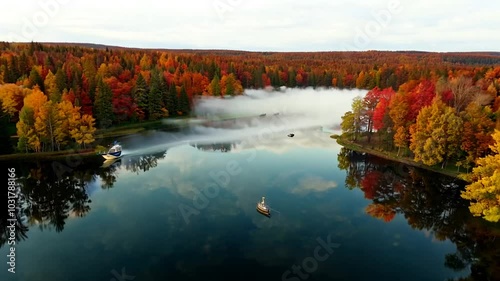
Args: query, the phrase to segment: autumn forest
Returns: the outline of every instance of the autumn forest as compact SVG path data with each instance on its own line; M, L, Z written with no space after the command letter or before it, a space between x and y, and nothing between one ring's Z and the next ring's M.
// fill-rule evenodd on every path
M347 140L368 144L374 142L384 149L397 151L397 155L411 157L422 164L446 166L451 163L467 172L476 167L485 156L494 157L494 133L500 126L500 53L445 53L368 51L364 52L257 52L206 50L146 50L78 44L3 43L0 49L1 154L41 152L91 148L95 140L96 131L119 125L172 117L189 116L199 96L223 97L242 94L245 89L289 87L331 87L343 89L368 89L367 97L354 99L351 110L343 116L342 128ZM500 213L497 208L489 217L498 220ZM477 210L489 209L496 199ZM481 176L470 176L469 180L477 181ZM498 177L492 181L498 184Z

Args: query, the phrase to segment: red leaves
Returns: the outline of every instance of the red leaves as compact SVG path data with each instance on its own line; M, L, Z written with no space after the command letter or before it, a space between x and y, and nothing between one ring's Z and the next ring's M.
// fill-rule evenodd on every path
M384 126L384 118L388 112L388 110L389 100L383 99L377 104L377 106L374 111L373 116L373 127L375 130L379 130L383 128Z
M367 115L373 119L373 128L378 131L384 127L384 117L388 112L388 108L389 102L392 97L395 93L392 88L387 88L382 90L377 87L368 92L364 99L364 102L368 110Z
M421 82L409 93L408 98L409 110L407 118L408 121L413 122L415 121L421 109L426 106L430 106L435 95L435 87L434 83L428 80L425 80Z
M132 89L132 81L122 82L114 76L104 80L110 87L113 93L113 97L112 101L113 105L113 112L119 121L123 121L131 117L134 112L135 105L133 104L132 99L131 93ZM125 74L124 77L130 76Z
M381 219L385 222L389 222L393 220L396 214L396 212L389 206L381 204L371 204L366 207L366 213L376 218Z
M365 195L365 198L370 200L375 198L376 193L379 182L382 175L379 171L368 171L361 182L361 187Z

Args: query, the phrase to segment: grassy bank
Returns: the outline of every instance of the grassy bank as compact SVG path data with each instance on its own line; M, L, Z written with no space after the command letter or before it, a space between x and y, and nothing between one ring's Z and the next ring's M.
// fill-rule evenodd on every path
M155 121L149 121L137 123L122 124L109 128L97 130L95 134L96 139L103 138L107 138L124 136L128 135L135 134L148 129L148 127L157 127L163 124L161 120L157 120Z
M439 166L428 166L421 163L415 161L411 158L402 156L399 156L394 152L371 148L359 143L347 140L337 135L332 135L331 138L336 139L337 143L347 148L358 152L362 152L377 156L378 157L412 166L424 169L459 179L459 174L461 174L455 167L454 169L448 168L442 168Z
M60 160L69 157L77 157L89 159L92 158L102 158L96 150L95 148L90 149L74 149L50 152L26 153L16 153L4 155L0 155L0 161L18 160ZM135 134L148 129L161 126L163 121L158 120L156 121L149 121L145 122L124 124L105 129L96 130L95 139L111 138L125 136ZM12 137L16 143L17 141L17 136Z
M68 150L53 152L26 153L19 153L4 155L0 155L0 161L6 161L39 160L45 161L50 160L61 160L69 158L75 159L76 158L84 158L88 159L93 158L103 158L93 149L83 149L81 150Z

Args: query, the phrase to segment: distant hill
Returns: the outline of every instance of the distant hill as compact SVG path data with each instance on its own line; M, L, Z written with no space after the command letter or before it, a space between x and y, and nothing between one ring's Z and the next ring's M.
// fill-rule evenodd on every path
M500 57L500 52L487 51L467 52L435 52L412 50L399 50L393 51L389 50L383 51L378 50L356 51L322 51L300 52L276 51L252 51L223 49L180 49L158 48L146 48L128 47L90 43L66 42L38 42L38 43L49 46L63 46L70 47L72 46L102 50L108 49L121 50L138 50L161 51L191 53L204 54L227 55L256 54L266 55L281 54L317 54L340 53L363 53L367 52L386 53L391 53L412 54L416 55L421 54L440 54L447 58L467 56L476 57ZM14 42L13 44L29 44L31 43L18 42L20 43Z

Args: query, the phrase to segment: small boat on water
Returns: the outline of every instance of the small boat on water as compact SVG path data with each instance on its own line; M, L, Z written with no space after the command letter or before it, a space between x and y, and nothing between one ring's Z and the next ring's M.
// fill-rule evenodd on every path
M258 116L262 117L265 117L266 115L266 113L261 114Z
M112 147L111 147L107 153L103 154L100 154L107 160L116 159L120 157L122 152L122 148L120 144L119 143L115 141Z
M256 208L258 212L264 215L269 217L271 216L270 212L270 208L265 203L265 197L262 197L262 198L261 202L258 202Z
M287 137L294 137L294 134L292 133L287 135L289 136Z

